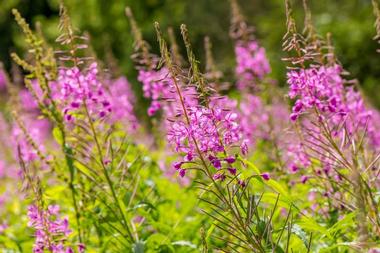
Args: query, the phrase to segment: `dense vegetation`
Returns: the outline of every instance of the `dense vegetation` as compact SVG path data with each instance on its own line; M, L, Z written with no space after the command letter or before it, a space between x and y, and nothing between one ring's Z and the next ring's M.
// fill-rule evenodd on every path
M136 252L372 252L380 252L379 176L380 140L380 113L377 108L376 83L379 74L380 10L377 0L360 5L328 3L330 10L341 10L336 16L348 18L342 9L357 9L356 15L343 24L332 26L329 34L323 24L330 14L321 14L320 5L310 6L306 0L294 6L289 2L253 1L251 5L244 5L244 14L249 15L252 5L262 10L269 6L278 6L271 14L246 19L237 0L221 3L210 0L190 5L183 1L135 1L128 7L121 1L63 1L59 4L55 2L36 1L34 5L19 4L20 10L14 8L19 2L6 0L0 10L11 13L14 24L3 28L13 35L2 38L4 66L0 70L0 249L4 252ZM204 12L207 6L214 6L211 13L230 13L230 19L222 18L220 24ZM181 24L185 12L195 14L189 26ZM349 27L353 39L342 38ZM35 17L37 12L51 17Z

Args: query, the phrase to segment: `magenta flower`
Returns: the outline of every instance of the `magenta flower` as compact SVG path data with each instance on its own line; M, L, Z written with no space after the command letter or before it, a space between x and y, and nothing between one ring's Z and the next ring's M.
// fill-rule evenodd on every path
M266 172L264 173L262 173L261 176L263 179L267 181L270 180L270 174Z
M237 85L239 89L254 88L255 84L257 84L258 80L262 79L271 71L269 63L264 48L259 46L256 41L242 42L244 41L237 41L235 48L236 61L237 63L235 71L238 78L238 82Z
M33 252L45 252L46 249L54 253L63 253L74 252L71 247L66 246L65 242L72 231L69 227L69 223L67 218L59 218L59 211L60 209L58 205L52 205L48 206L47 210L40 210L36 205L30 205L28 208L28 218L29 216L28 226L35 229L35 242L33 248ZM83 252L84 249L84 245L82 245L83 250L78 252Z
M60 102L60 106L64 106L62 109L65 119L70 122L75 119L75 113L85 106L92 118L103 118L109 114L112 110L111 104L107 97L102 84L97 77L98 71L96 63L92 63L87 70L81 70L76 67L65 69L60 69L57 83L56 85L60 88L57 95Z
M179 173L180 177L184 178L183 177L185 176L186 172L186 170L184 169L179 169Z
M235 157L228 157L224 159L227 163L232 164L236 161Z
M301 183L305 184L308 180L309 178L309 177L305 175L301 176L301 181L300 179Z
M237 172L236 168L231 168L233 167L229 168L228 167L228 171L229 171L231 175L236 175Z
M347 111L344 105L344 91L343 78L341 77L342 69L338 64L332 67L326 67L322 66L317 68L313 68L290 71L287 75L288 79L288 83L290 86L289 97L293 99L297 99L293 107L291 117L294 122L297 118L302 114L313 108L316 108L322 112L328 113L333 117L332 120L336 121L340 121Z
M266 139L268 136L268 130L269 116L268 111L261 100L261 98L257 96L249 94L245 94L242 99L240 106L240 124L245 137L248 141L248 145L253 145L257 139Z
M175 151L183 155L182 161L175 163L174 166L179 171L181 176L185 174L183 164L191 162L199 162L200 155L207 159L211 167L217 170L221 170L225 165L235 162L234 158L226 155L231 148L239 146L243 140L242 133L238 124L236 114L227 110L224 110L220 107L216 106L211 109L200 106L187 106L187 116L189 120L189 125L185 119L172 122L168 131L168 142L173 146ZM219 180L221 176L217 176ZM230 167L225 167L226 170Z
M217 181L217 180L224 181L226 177L225 175L220 173L217 173L213 175L213 179Z
M30 144L21 128L15 123L14 123L11 131L13 147L14 149L13 153L16 159L18 159L18 149L20 150L20 154L24 162L32 162L38 158L37 151L44 152L46 151L45 142L50 136L50 125L47 119L35 119L36 116L31 115L30 117L21 117L24 125L28 127L28 135L34 142L37 146L38 150Z
M78 246L78 252L80 253L84 253L85 252L85 248L86 248L84 244L80 243Z
M116 122L122 122L126 126L129 132L133 132L137 129L138 125L138 121L135 115L134 111L135 97L128 81L125 77L119 77L118 79L112 80L109 82L106 96L108 96L108 98L102 102L103 107L107 108L111 107L112 114L111 117L111 123ZM103 112L106 113L106 111Z

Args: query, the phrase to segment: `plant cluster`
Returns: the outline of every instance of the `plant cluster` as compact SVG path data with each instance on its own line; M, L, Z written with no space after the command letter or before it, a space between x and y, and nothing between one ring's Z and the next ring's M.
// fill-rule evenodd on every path
M182 56L173 27L165 35L158 22L154 24L159 52L154 52L144 39L130 8L125 11L134 41L132 58L145 99L150 103L146 111L147 120L136 114L137 100L127 78L119 72L116 64L102 62L91 48L89 36L74 30L67 8L61 3L59 28L60 34L55 43L47 43L40 28L33 31L17 10L11 11L23 33L28 50L24 57L12 52L11 57L18 66L10 76L0 68L1 113L0 118L0 248L7 252L65 253L102 252L277 252L380 252L379 173L380 153L380 112L365 100L358 84L340 63L332 45L331 33L321 37L313 26L311 13L306 0L303 1L305 18L303 30L298 30L289 0L285 0L286 28L282 46L287 56L281 59L287 63L286 87L281 87L271 76L271 66L264 48L255 36L254 28L247 23L236 0L230 0L231 17L230 36L234 44L236 63L231 77L219 70L213 56L211 39L206 37L204 47L206 62L202 65L195 55L187 26L182 24L179 30L185 51ZM380 13L377 1L372 0L375 17L375 40L379 40Z

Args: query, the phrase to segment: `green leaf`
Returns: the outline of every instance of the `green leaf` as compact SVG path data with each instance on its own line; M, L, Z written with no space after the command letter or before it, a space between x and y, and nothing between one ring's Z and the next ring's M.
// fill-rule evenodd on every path
M196 249L197 247L196 245L188 241L177 241L170 243L173 245L185 246Z
M298 224L303 230L315 233L316 234L329 235L328 231L327 230L324 226L322 226L319 224L313 219L312 218L303 216L299 222L298 223Z
M257 168L255 164L245 159L241 159L243 158L240 159L244 162L243 163L247 164L249 168L253 169L253 170L257 175L261 175L261 173L259 169Z
M285 198L289 201L292 201L292 197L291 196L287 190L283 188L283 186L276 181L272 179L269 180L265 183L278 193L280 194L280 197L284 197Z
M342 243L337 243L332 246L328 247L325 247L321 248L319 252L322 253L327 252L325 253L333 252L332 250L339 248L353 249L357 248L358 244L358 242L340 242ZM339 252L341 252L340 250ZM344 252L346 252L345 250ZM355 252L357 252L356 250Z
M53 136L55 140L56 140L58 144L62 145L63 143L63 138L61 130L57 127L54 127L53 132Z
M216 227L214 223L213 223L207 231L206 238L207 239L209 239L213 232Z
M74 166L82 173L93 181L95 182L96 181L95 179L96 177L87 167L82 164L78 162L74 162Z
M356 215L356 212L352 212L350 213L345 215L344 218L343 218L337 222L330 228L329 228L327 232L332 235L340 231L341 230L346 230L348 227L356 225L354 223L354 219Z
M292 227L292 233L293 233L298 237L301 239L307 249L309 243L309 239L307 234L306 233L299 225L295 224L293 224Z

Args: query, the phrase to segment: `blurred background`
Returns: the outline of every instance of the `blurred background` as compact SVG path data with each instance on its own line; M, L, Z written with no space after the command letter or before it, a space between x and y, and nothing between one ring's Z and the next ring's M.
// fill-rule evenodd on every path
M195 52L200 60L204 59L203 40L206 35L210 36L213 43L213 50L218 68L231 74L234 67L234 57L233 46L228 34L230 18L229 0L64 0L69 11L74 25L81 32L88 32L91 38L90 42L99 59L106 60L108 52L112 52L122 73L127 76L137 93L141 95L141 89L135 80L136 72L130 59L132 51L132 39L128 22L124 10L126 6L130 6L142 30L144 37L151 45L154 52L158 52L153 22L158 21L163 29L172 25L180 42L179 24L184 23L188 25ZM317 28L319 34L324 35L330 31L333 35L333 41L338 56L344 67L350 72L352 77L359 80L367 96L376 106L380 107L380 55L376 53L377 44L372 39L375 33L373 24L375 19L372 10L371 0L308 0L313 16L313 21ZM22 54L24 49L22 34L13 19L11 8L17 8L30 24L41 23L44 36L54 45L55 38L58 36L59 0L0 0L0 59L4 64L7 71L11 69L10 52L15 51ZM280 85L284 85L286 65L280 60L284 55L281 48L282 38L285 31L285 23L284 4L282 0L239 0L241 8L248 22L256 28L256 36L266 49L272 65L272 77L279 81ZM302 0L293 0L294 14L300 26L303 22Z

